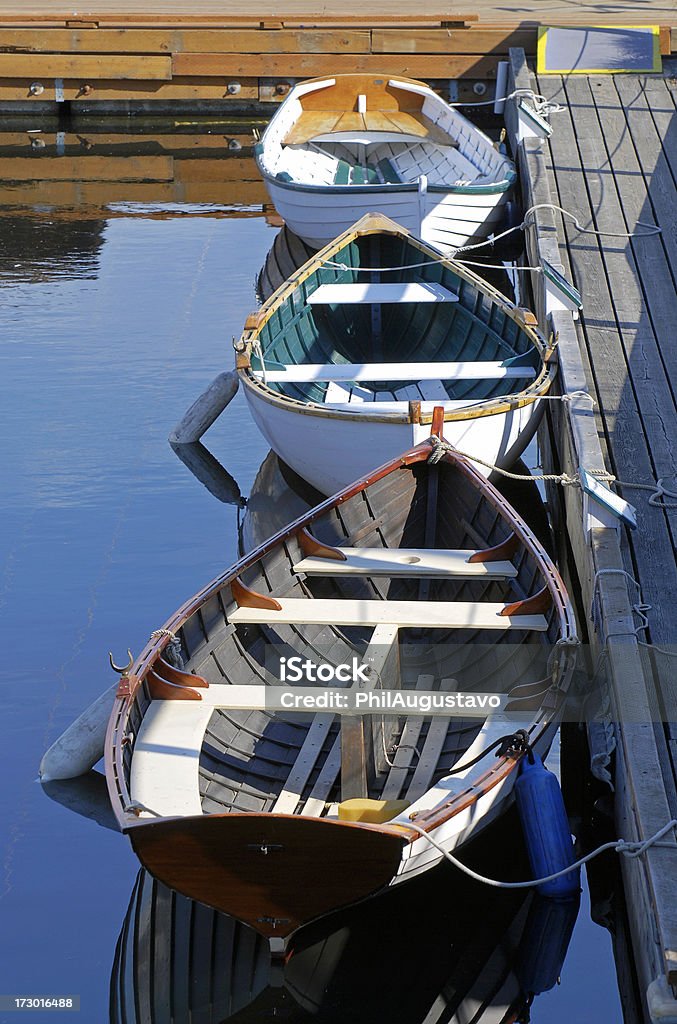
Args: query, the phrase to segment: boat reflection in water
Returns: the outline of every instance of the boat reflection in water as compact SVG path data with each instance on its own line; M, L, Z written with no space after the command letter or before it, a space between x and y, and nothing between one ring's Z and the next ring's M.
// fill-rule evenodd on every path
M110 986L110 1022L116 1024L252 1022L277 1016L296 1021L310 1019L330 1022L391 1020L432 1024L506 1024L510 1021L526 1021L533 996L552 987L558 978L578 911L578 900L563 902L548 901L529 890L499 891L475 882L444 865L404 886L298 931L283 961L271 960L267 941L239 922L169 890L142 870L139 874L117 944ZM465 860L477 870L506 878L525 878L528 872L520 845L515 843L517 821L511 813L465 852Z

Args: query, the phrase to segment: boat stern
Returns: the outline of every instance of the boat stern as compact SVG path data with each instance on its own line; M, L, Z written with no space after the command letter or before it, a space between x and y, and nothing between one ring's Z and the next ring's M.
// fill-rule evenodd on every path
M140 822L128 829L132 845L143 865L161 882L183 894L242 921L267 938L286 938L301 926L338 909L360 901L386 888L397 874L408 838L397 829L290 815L236 813Z

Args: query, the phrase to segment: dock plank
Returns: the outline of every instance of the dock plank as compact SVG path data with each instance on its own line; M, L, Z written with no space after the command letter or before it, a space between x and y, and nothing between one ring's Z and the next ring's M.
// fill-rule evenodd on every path
M222 77L205 80L189 76L168 81L135 79L124 80L107 78L94 80L92 89L87 94L83 93L83 78L64 77L62 91L64 100L73 102L77 108L78 103L86 103L90 109L94 102L104 101L108 102L149 101L169 103L175 100L199 101L209 99L218 101L228 99L227 86L230 78L225 73ZM0 102L19 102L26 103L29 98L29 87L35 76L22 78L13 76L7 78L0 76ZM235 99L240 102L248 100L254 103L258 102L260 91L258 79L237 79L241 87ZM53 77L43 75L40 80L45 90L37 100L55 102L55 82Z
M327 75L329 65L332 73L364 73L405 76L411 78L451 79L472 73L473 77L486 78L495 74L498 57L476 55L411 55L404 61L400 55L362 54L334 54L329 63L324 55L311 53L276 54L218 53L174 53L172 64L174 76L221 76L225 75L274 76L305 78Z
M130 80L169 81L172 77L171 57L164 56L136 54L132 55L120 54L101 56L96 55L64 53L54 54L40 54L6 53L2 52L0 56L0 78L26 77L31 81L45 77L69 78L76 77L82 80L92 79L97 80L114 78L118 81Z
M665 410L671 408L672 400L658 354L656 339L641 291L638 270L629 240L582 235L565 221L570 258L585 297L581 321L597 389L614 473L622 480L647 483L675 473L674 448L656 426ZM622 230L623 214L602 133L587 79L569 79L565 88L572 115L559 114L558 129L550 141L562 206L578 216L583 225L611 232ZM654 605L651 612L652 633L666 642L675 629L673 610L677 605L677 576L673 542L664 513L648 505L648 492L634 490L625 494L638 508L638 529L631 539L645 598ZM538 86L548 90L548 81L542 77ZM577 168L570 156L578 154Z
M657 702L649 658L643 657L633 635L636 621L631 610L637 594L622 573L624 567L637 577L643 589L655 585L660 618L674 634L675 606L663 589L664 566L658 565L656 579L646 579L651 554L643 550L644 563L640 564L635 545L652 543L658 531L663 549L669 548L667 567L674 565L670 538L664 513L646 514L645 535L622 535L622 546L613 530L596 529L582 543L575 495L565 494L569 533L586 606L591 607L593 575L600 572L595 589L599 596L599 631L590 630L592 639L607 650L617 742L616 773L616 818L621 836L646 839L675 814L675 776L663 722L656 720ZM653 342L652 364L656 370L656 335L651 317L651 295L644 280L651 271L630 240L579 234L567 219L543 209L536 215L546 228L535 249L533 233L528 233L530 263L551 240L550 225L554 222L562 230L561 262L570 266L584 294L584 311L578 330L580 352L594 375L600 405L598 420L610 459L637 471L636 461L651 465L653 436L646 431L636 387L645 385L646 365L633 362L634 345L640 336L639 356ZM553 120L555 131L547 144L523 143L520 164L527 178L525 192L528 202L558 202L586 225L609 231L622 231L625 219L638 218L637 202L644 221L651 221L651 173L637 174L636 140L634 164L626 165L632 150L621 150L605 129L610 115L626 144L632 134L621 120L624 105L617 93L598 100L589 81L543 77L533 86L568 107ZM663 848L650 851L642 862L622 860L636 964L643 992L660 976L677 983L677 916L674 903L675 837L671 834ZM574 328L570 315L554 314L554 328L566 333L567 343L560 351L565 381L580 377L583 361L568 339ZM573 458L598 464L600 452L594 433L582 432L573 419L565 435L574 442ZM638 189L625 210L626 176ZM668 207L659 222L673 230ZM526 67L517 54L511 56L516 72ZM515 84L528 85L528 79L515 77ZM556 444L562 445L561 435L553 435ZM533 282L540 297L541 282ZM542 295L537 304L543 313Z
M53 28L48 30L35 28L4 28L2 35L2 49L17 52L46 53L68 52L93 54L98 53L128 54L132 53L163 54L186 52L231 53L235 51L246 53L277 53L304 52L332 54L337 53L369 53L370 35L367 29L342 30L302 29L265 30L261 29L190 29L149 29L133 28L69 29Z

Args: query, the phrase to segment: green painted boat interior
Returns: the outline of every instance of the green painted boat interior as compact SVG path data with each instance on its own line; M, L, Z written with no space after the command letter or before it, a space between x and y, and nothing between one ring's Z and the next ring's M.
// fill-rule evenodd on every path
M516 360L539 373L542 358L528 335L488 294L412 244L403 236L376 233L357 237L337 253L330 262L321 265L278 306L258 333L265 367L272 370L291 365L314 364L499 361ZM309 305L307 300L321 284L430 282L439 284L460 298L458 302L405 302L374 304L341 303ZM534 380L530 378L440 381L449 400L474 400L491 399L520 392ZM357 388L363 401L431 397L411 392L417 381L400 379L396 381L360 382ZM271 389L303 402L324 403L330 384L319 382L269 383ZM260 359L253 357L252 368L261 369ZM443 392L433 396L444 400Z

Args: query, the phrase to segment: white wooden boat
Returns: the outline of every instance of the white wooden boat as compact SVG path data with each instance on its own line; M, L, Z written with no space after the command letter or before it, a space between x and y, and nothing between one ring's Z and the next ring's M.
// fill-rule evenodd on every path
M130 671L122 674L106 740L106 772L113 809L144 867L169 887L235 917L271 939L284 939L304 924L421 873L441 861L441 853L426 837L453 851L507 807L526 739L542 755L551 742L572 670L568 643L574 639L573 613L561 579L540 543L497 491L465 460L448 450L434 466L430 458L440 445L433 437L319 505L240 560L181 607L151 639ZM442 698L459 691L507 694L508 706L476 716L417 713L344 714L342 710L271 711L271 704L289 691L279 671L281 653L335 666L358 661L372 670L367 688L410 695L428 690ZM502 754L473 762L477 754L507 734ZM361 683L335 682L350 699ZM441 433L441 409L432 428ZM165 650L172 639L173 664Z
M410 884L326 918L294 934L282 963L272 961L266 939L233 919L175 893L141 869L137 879L117 943L110 984L110 1024L177 1024L194 1020L204 1024L223 1024L227 1020L253 1024L275 1017L305 1021L309 1013L326 1024L348 1019L354 1024L373 1024L374 1020L459 1024L500 1024L519 1019L518 1011L531 1003L533 995L527 986L536 966L540 977L554 982L560 971L578 905L549 902L552 914L538 913L547 902L530 891L497 892L458 874L425 873ZM494 871L496 847L510 849L518 873L523 870L514 841L514 822L506 821L468 855L475 870ZM567 935L552 915L565 910L571 923ZM548 943L543 943L543 925L549 926ZM407 920L416 920L416 928L402 928ZM402 985L402 977L416 979L415 984ZM556 947L553 932L565 939Z
M512 160L495 149L489 138L423 83L407 79L351 74L302 82L295 86L274 116L255 150L258 166L275 207L292 230L314 248L320 248L370 210L379 210L444 252L487 237L500 223L516 174Z
M531 312L518 308L466 267L445 258L382 215L369 214L300 268L246 323L244 333L236 344L238 373L253 419L275 452L302 477L327 496L427 436L434 406L443 405L445 436L455 447L492 465L508 466L521 454L535 432L543 406L538 400L549 388L556 371Z

